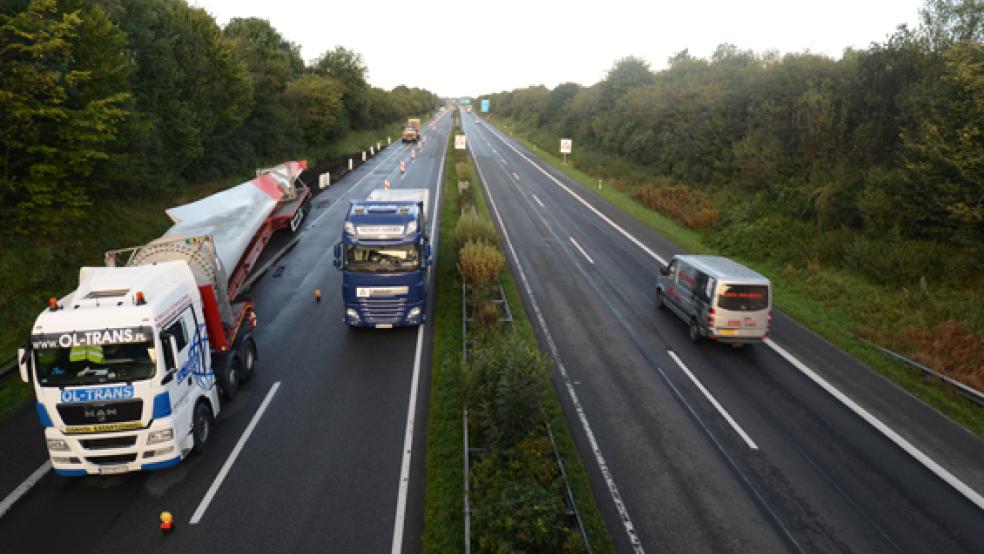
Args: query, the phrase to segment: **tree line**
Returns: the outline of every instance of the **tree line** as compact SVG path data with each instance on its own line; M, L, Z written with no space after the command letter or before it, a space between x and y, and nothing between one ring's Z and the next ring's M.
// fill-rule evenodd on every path
M599 167L623 162L661 177L663 185L686 185L708 193L725 205L746 205L755 201L824 230L857 229L873 236L897 236L907 240L940 241L970 249L984 257L984 3L979 0L928 0L920 12L921 22L915 30L902 25L884 41L860 50L847 49L839 60L808 52L780 55L774 52L756 53L723 43L709 59L695 58L686 49L669 59L667 68L655 73L644 60L631 56L618 61L603 80L589 87L567 82L551 89L541 86L488 95L494 112L559 137L573 137L576 145L604 156L581 156L580 166Z
M0 219L5 227L32 234L55 234L86 214L95 199L106 195L125 196L165 190L289 158L318 156L320 150L352 129L376 128L411 115L420 115L439 105L439 98L429 91L401 86L388 91L367 84L367 69L360 55L339 46L305 65L298 46L285 38L264 19L233 19L222 29L205 10L189 6L184 0L0 0Z

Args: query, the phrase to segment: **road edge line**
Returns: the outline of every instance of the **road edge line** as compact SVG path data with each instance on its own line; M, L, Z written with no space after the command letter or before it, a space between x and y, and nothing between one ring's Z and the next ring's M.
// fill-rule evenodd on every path
M49 458L19 485L0 501L0 519L12 508L14 504L35 486L52 468L51 462Z

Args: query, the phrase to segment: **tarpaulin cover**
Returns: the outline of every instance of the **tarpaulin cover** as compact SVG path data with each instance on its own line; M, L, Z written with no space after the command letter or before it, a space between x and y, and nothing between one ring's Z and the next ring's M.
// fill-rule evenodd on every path
M253 237L273 210L290 184L280 175L268 174L188 204L167 209L166 213L176 223L163 235L169 237L184 237L212 235L219 258L226 272L231 272L239 262Z

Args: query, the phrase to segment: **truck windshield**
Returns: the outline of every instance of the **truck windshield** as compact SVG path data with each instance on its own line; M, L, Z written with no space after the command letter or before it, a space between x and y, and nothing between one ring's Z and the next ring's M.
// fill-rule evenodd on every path
M370 247L346 246L346 270L356 272L405 272L414 270L420 267L419 248L415 245L399 245L401 246Z
M39 385L53 387L139 381L152 378L156 371L156 351L153 342L135 342L137 343L87 345L70 347L44 348L35 350L37 364L37 376Z
M718 306L723 309L734 311L759 311L767 308L769 304L769 287L762 285L723 285L723 289L719 295Z

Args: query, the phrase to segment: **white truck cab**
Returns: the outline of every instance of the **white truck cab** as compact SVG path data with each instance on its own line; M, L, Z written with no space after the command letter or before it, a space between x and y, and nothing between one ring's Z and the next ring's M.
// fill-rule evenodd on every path
M28 346L18 352L22 380L34 383L38 412L55 472L67 476L164 469L176 465L193 450L204 450L220 407L216 368L220 365L218 380L226 379L223 392L234 394L240 380L248 378L257 354L248 326L236 327L225 352L211 352L208 330L209 302L203 302L204 293L212 294L210 287L199 287L189 265L183 261L169 261L130 267L82 267L78 289L57 302L54 298L36 320Z

